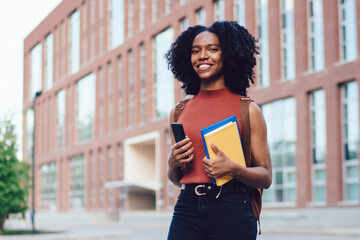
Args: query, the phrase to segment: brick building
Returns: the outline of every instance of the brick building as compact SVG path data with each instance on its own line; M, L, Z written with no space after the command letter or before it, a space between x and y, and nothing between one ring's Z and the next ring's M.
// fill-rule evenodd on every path
M186 28L197 24L210 25L217 20L234 20L245 26L260 42L261 50L256 71L256 83L248 93L262 108L268 127L268 137L273 167L273 185L263 194L264 208L277 208L344 207L359 208L359 72L359 24L360 0L200 0L63 0L34 30L24 41L24 157L30 161L33 157L33 135L35 131L36 209L43 211L79 211L115 213L120 209L150 209L163 210L172 209L178 190L167 180L167 157L169 149L168 115L172 106L184 96L179 84L168 70L163 55L175 38ZM42 94L35 98L35 92L42 90Z

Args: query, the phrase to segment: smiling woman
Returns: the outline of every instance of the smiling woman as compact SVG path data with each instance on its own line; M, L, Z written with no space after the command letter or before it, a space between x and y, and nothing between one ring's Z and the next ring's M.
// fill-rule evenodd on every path
M255 55L259 53L255 39L246 29L235 22L216 22L210 27L199 26L191 27L184 31L172 45L166 56L171 70L177 79L182 82L186 93L195 95L183 105L181 116L175 120L174 108L170 115L170 120L181 122L188 137L176 143L174 139L168 159L168 176L171 181L182 189L176 205L168 236L168 240L187 239L199 240L208 239L243 239L249 240L256 239L257 228L255 215L250 203L251 199L248 193L250 188L268 188L272 180L270 155L267 140L266 125L260 109L254 102L250 103L249 108L251 134L251 150L253 158L256 163L254 167L244 167L236 163L236 159L231 159L223 153L221 149L213 144L212 149L216 156L213 160L205 157L205 150L202 140L200 130L233 115L241 122L240 108L241 102L241 97L246 96L247 90L253 80L253 68L256 63ZM221 186L212 185L212 178L219 178L229 174L233 179Z

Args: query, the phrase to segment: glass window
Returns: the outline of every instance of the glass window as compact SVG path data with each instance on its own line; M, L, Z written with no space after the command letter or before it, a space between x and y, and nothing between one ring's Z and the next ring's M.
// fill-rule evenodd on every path
M109 27L111 43L110 45L112 49L116 48L124 42L125 29L124 26L124 0L109 0L110 6L110 22L109 20L110 25Z
M82 47L82 51L81 64L83 64L87 62L87 56L88 38L87 34L88 32L88 23L87 25L88 17L87 6L88 6L86 2L83 2L82 7L82 14L81 12L82 20L82 28L81 26L82 32L82 41L81 43Z
M182 18L180 21L180 30L181 32L187 30L189 26L189 22L187 18Z
M52 88L53 84L53 36L52 34L48 34L46 38L46 51L45 55L46 59L45 61L46 69L46 75L45 73L46 79L46 89L48 90Z
M139 11L139 30L143 30L145 28L146 18L146 0L140 0L139 6L140 4Z
M133 52L134 51L130 50L128 52L128 126L130 127L134 125L135 117L134 119L135 107L135 90L134 67L134 59Z
M197 10L196 13L196 23L197 25L201 25L205 26L206 24L206 13L204 9L202 8L201 8Z
M296 104L295 99L291 98L279 100L263 105L262 108L263 114L268 126L268 140L271 156L273 175L273 183L269 189L264 191L263 198L264 203L296 203L296 174L295 163L296 141Z
M42 47L41 43L39 43L31 50L30 55L30 99L34 99L36 92L41 90L42 88Z
M259 37L260 51L259 62L258 66L259 82L259 86L262 87L268 87L269 85L269 47L268 24L268 0L258 0L257 3L257 25Z
M107 181L113 181L114 179L114 163L112 147L108 145L107 150L107 157L108 167L107 165L108 176ZM114 190L112 189L108 189L108 208L110 209L114 208L115 201L114 194Z
M224 0L215 0L214 3L214 20L217 21L221 21L225 20L225 4Z
M134 4L133 0L128 0L128 38L132 37L134 30Z
M50 162L52 163L43 164L40 169L41 175L41 187L40 204L40 208L43 210L57 211L57 166L56 162Z
M173 3L173 0L165 0L165 13L168 14L171 12Z
M105 174L104 169L105 171L104 164L104 157L102 149L99 149L98 152L98 163L99 169L98 167L99 181L99 200L100 208L103 209L104 209L105 198L104 179Z
M320 71L324 69L324 46L323 23L323 7L322 0L308 0L308 32L309 40L308 38L309 44L308 42L309 50L309 70Z
M57 104L56 127L56 135L57 145L57 149L62 149L64 145L65 139L65 115L66 111L65 106L66 106L65 97L65 92L64 90L60 90L57 94Z
M70 19L70 73L73 74L79 71L80 63L80 16L79 11L76 11L71 14Z
M95 0L90 0L90 23L91 27L90 36L90 59L93 60L95 56L95 45L96 47L95 40L95 30L94 32L96 21L96 13L95 4ZM118 24L119 28L121 28L120 25L119 26ZM112 22L111 20L110 22Z
M107 88L108 114L108 129L107 129L110 134L113 130L114 112L113 107L113 70L112 63L110 62L108 62L107 67L108 72L107 76L108 80Z
M26 112L26 156L29 161L33 159L33 147L34 121L34 113L33 109L28 109Z
M89 141L93 139L94 131L95 102L96 91L95 80L95 74L92 73L80 79L77 83L77 139L78 143L81 143Z
M174 82L172 74L168 69L164 56L166 52L170 47L170 46L173 41L174 33L172 28L169 28L156 35L154 39L154 45L153 49L155 52L153 56L155 57L154 61L155 65L155 85L154 83L155 91L155 103L156 117L163 118L168 116L170 111L174 104Z
M341 60L350 61L356 60L357 58L358 47L357 46L357 36L356 1L354 0L339 0L339 22L340 52L340 56Z
M294 0L282 0L281 3L281 59L282 75L283 79L290 80L295 78L295 48L294 25Z
M124 125L124 105L123 92L124 94L123 85L123 67L122 58L120 55L117 60L117 84L118 90L117 88L118 94L118 129L121 130L123 129Z
M359 107L358 86L357 82L353 81L353 82L346 83L341 86L342 110L342 123L343 153L343 167L344 189L344 201L352 201L359 200L359 160L358 155L359 149Z
M146 51L145 44L141 42L140 47L139 61L140 77L140 105L141 103L140 110L140 119L141 123L145 123L146 122L147 112L146 106L147 102L146 80Z
M187 0L179 0L179 4L182 5L183 5L189 1Z
M98 70L98 104L99 112L98 119L99 123L98 130L98 134L99 136L103 136L104 132L104 127L105 109L104 90L104 82L103 71L102 67L99 67Z
M155 22L158 18L158 4L159 4L158 0L152 0L151 12L152 14L152 22Z
M235 0L234 3L234 16L235 20L240 24L238 25L245 26L245 0Z
M81 210L85 209L85 159L83 154L71 157L69 162L70 174L70 208L73 210Z
M103 46L106 44L104 39L105 29L104 18L105 0L98 0L98 18L99 16L98 25L98 55L101 56L102 56L105 47Z
M91 209L95 209L96 199L97 199L96 188L96 170L97 168L95 159L95 155L93 151L91 151L90 154L90 175L91 173L90 180L90 185L91 205Z
M326 119L325 92L322 90L318 90L310 93L310 106L311 140L311 151L312 155L310 159L311 159L311 173L312 195L312 202L326 202L326 167L325 163L326 149Z

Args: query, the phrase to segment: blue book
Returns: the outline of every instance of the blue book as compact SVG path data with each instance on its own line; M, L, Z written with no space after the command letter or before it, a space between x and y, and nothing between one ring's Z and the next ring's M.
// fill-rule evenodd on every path
M233 161L243 166L246 166L242 147L239 129L237 119L235 115L232 116L203 129L201 131L202 138L207 158L212 159L216 157L215 153L211 150L211 143L213 143L228 157ZM234 178L228 175L217 179L213 179L213 183L220 186Z

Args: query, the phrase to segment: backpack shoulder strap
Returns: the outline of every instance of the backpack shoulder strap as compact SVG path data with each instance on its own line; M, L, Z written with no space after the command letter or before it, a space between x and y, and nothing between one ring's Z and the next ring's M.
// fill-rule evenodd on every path
M186 102L192 98L192 96L190 96L186 98L177 103L171 112L170 121L173 122L177 122L181 114L183 109L184 109Z
M250 167L252 166L251 159L251 140L250 127L249 106L251 99L248 97L241 97L241 117L242 137L242 141L244 154L245 160L247 166Z

